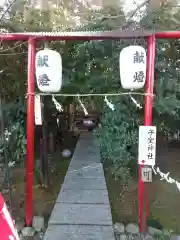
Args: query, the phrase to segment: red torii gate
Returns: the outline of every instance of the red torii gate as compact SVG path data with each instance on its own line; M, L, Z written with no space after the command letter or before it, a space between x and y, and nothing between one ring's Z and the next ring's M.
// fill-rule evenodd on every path
M131 38L142 37L147 38L148 45L147 54L147 64L146 87L145 103L144 114L144 126L152 126L152 111L153 97L154 79L155 61L156 39L165 39L180 38L180 31L176 31L158 32L142 30L136 31L124 31L124 33L121 29L117 29L112 31L81 32L62 32L52 33L44 32L6 33L0 33L0 39L3 41L14 41L19 40L24 41L28 41L28 77L27 100L27 163L26 168L27 172L26 179L26 225L29 226L32 224L33 212L33 194L34 150L34 103L35 81L35 65L36 45L36 41L43 40L47 41L66 40L82 40L86 41L91 40L119 39L126 39ZM140 232L147 231L148 207L148 185L143 183L141 176L141 171L142 165L140 165L139 170L139 181L138 185L139 195L139 216ZM144 190L146 190L146 200L144 204ZM144 217L143 210L145 207L145 215Z

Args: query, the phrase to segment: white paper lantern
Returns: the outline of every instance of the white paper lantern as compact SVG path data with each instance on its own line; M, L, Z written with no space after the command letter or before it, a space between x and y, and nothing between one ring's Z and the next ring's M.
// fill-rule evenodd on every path
M143 87L145 83L146 77L146 52L144 48L140 46L128 46L130 47L126 47L121 51L119 59L120 76L121 84L124 89L128 89L132 90L135 89L139 89Z
M41 92L59 92L61 88L62 84L62 60L60 54L57 52L49 49L45 49L38 52L37 51L35 63L36 69L36 79L38 87Z

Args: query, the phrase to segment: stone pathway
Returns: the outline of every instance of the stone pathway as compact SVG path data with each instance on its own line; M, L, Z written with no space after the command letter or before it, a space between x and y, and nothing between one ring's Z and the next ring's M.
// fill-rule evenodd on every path
M80 138L78 142L67 173L62 187L51 215L46 233L43 239L46 240L98 240L114 240L114 233L112 225L112 218L107 189L104 176L103 168L100 162L100 152L94 141L92 134L89 132L81 134Z

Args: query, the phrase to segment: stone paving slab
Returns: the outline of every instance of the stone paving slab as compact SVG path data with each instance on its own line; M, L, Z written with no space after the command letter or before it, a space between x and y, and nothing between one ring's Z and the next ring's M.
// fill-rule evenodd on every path
M75 151L72 159L72 161L76 160L81 161L87 161L91 159L92 161L92 162L96 160L97 162L97 158L100 163L100 155L99 151L96 152L91 150L87 150L83 149L85 150L80 152L80 150L76 152ZM95 157L95 160L94 159Z
M92 138L88 139L90 138L84 138L80 137L78 142L76 146L77 146L77 149L80 145L82 147L83 145L84 148L88 148L93 146L94 148L95 144L94 139ZM84 150L83 148L82 150Z
M54 226L49 226L47 231L43 240L112 240L116 239L114 237L112 226L97 226L71 225L58 225ZM53 239L52 237L53 235Z
M77 161L89 162L94 163L98 162L99 164L100 160L100 157L96 154L90 156L88 155L86 156L85 152L83 155L77 156L79 155L73 157L75 158L72 159L72 163L73 163Z
M86 132L82 132L82 135L81 133L80 138L84 138L89 137L87 138L93 137L92 133L87 131Z
M76 203L81 204L79 203L86 204L109 204L109 200L107 190L86 190L78 189L80 190L75 189L77 190L69 190L61 191L57 199L57 202L60 203Z
M84 167L80 168L76 165L73 166L73 165L70 167L66 175L66 178L74 178L78 177L85 178L104 178L104 173L103 169L102 164L94 164L93 166L92 164L90 168L89 165L88 165Z
M65 178L65 180L61 188L61 190L66 190L70 189L77 190L77 189L84 190L107 190L106 183L104 178L96 178L98 179L90 178L80 178L75 177L77 178Z
M101 165L102 167L102 164L97 162L97 163L86 162L80 161L74 161L76 162L72 162L69 166L68 171L69 172L77 170L82 171L83 169L83 171L92 169L99 168Z
M101 163L97 161L98 162L93 162L89 160L90 161L86 160L88 161L83 161L75 160L77 161L72 161L69 166L68 171L74 170L78 170L78 169L80 170L84 168L89 168L87 169L93 168L97 168L102 167L102 164Z
M99 204L72 204L60 203L56 203L51 215L51 217L49 221L49 224L54 225L59 224L68 225L66 224L75 225L73 224L80 225L104 225L102 226L108 225L112 225L112 223L111 210L109 205Z

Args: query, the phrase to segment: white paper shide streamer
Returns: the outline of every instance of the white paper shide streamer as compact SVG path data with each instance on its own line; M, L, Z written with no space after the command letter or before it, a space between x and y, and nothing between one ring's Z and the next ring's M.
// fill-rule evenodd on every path
M64 111L63 110L63 109L60 103L58 103L54 96L52 96L52 100L55 105L56 109L60 112Z
M164 180L169 183L174 184L175 184L179 191L180 191L180 183L176 180L170 177L169 176L170 172L166 173L166 174L162 172L161 171L158 166L155 170L155 167L152 167L153 170L156 175L158 174L162 177L161 178L160 180Z
M40 95L35 95L35 104L34 108L35 114L35 124L38 125L42 125L42 119L41 106Z
M114 104L113 104L110 102L109 101L107 98L107 96L105 96L104 100L108 107L113 111L115 110L115 108Z
M131 94L129 94L132 101L136 106L137 108L142 109L142 106L139 104L141 103L139 103L134 99L136 98L133 98Z
M83 110L85 115L87 116L88 114L88 112L85 107L79 96L78 97L78 101L81 106Z
M7 129L7 127L4 132L5 140L8 141L9 141L9 139L11 135L11 134Z

